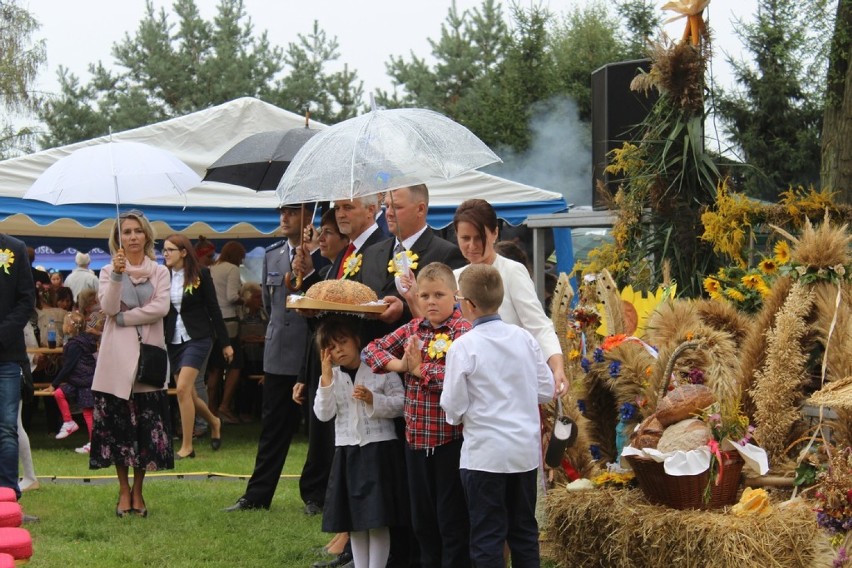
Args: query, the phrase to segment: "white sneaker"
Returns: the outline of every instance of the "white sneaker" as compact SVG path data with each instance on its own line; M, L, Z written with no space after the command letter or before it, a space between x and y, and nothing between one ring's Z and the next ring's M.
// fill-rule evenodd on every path
M61 427L59 433L54 437L57 439L62 439L66 438L75 432L80 428L75 421L70 421L68 422L64 422Z
M87 443L83 446L75 449L75 452L79 454L89 454L90 452L90 443Z

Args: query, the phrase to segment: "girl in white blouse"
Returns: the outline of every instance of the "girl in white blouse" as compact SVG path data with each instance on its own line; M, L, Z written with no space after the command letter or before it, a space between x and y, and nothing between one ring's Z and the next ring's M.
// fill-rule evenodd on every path
M361 342L356 317L325 317L316 332L322 360L322 372L313 410L320 421L328 421L335 417L335 450L323 512L322 530L326 532L349 532L355 568L383 568L386 564L390 549L390 526L407 526L409 513L405 472L401 441L397 438L393 418L402 416L404 391L400 377L395 373L375 374L360 359Z

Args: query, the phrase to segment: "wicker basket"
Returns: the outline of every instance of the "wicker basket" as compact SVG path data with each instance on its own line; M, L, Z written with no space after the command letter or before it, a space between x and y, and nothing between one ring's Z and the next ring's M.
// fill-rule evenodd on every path
M723 475L719 484L712 483L710 499L705 501L704 496L709 482L709 470L697 475L685 476L672 476L665 473L663 463L651 459L634 456L626 456L635 474L638 483L648 500L654 504L664 505L677 509L712 509L736 503L744 461L737 451L721 452L723 465L722 469Z

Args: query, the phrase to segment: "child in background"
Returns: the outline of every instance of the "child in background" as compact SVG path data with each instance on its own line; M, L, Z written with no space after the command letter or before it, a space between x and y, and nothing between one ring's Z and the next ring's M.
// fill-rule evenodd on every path
M74 451L83 454L89 453L93 420L94 400L91 389L95 366L95 354L97 350L98 338L103 329L104 317L102 312L92 312L87 321L79 311L67 314L63 323L63 331L69 339L63 349L63 364L50 386L44 391L53 394L63 420L62 426L55 439L64 439L80 429L71 416L69 401L76 402L81 409L89 434L89 442Z
M390 551L390 526L405 526L408 522L407 493L401 457L401 445L396 435L393 418L402 415L404 390L399 376L394 373L376 374L360 361L360 341L358 323L352 318L325 317L317 329L317 341L321 352L322 372L319 386L314 402L314 412L320 421L335 420L335 449L323 512L322 531L334 533L349 532L355 568L385 568Z
M447 350L456 339L470 329L470 324L464 320L455 305L456 282L452 269L444 264L435 262L422 267L417 276L417 306L423 317L417 317L385 337L372 341L363 352L363 361L376 372L391 371L404 373L406 457L412 527L419 544L421 566L430 568L444 566L462 567L470 565L468 515L459 473L459 458L462 446L462 429L447 422L440 405Z
M502 280L498 271L488 264L475 264L466 268L459 278L459 299L464 317L473 323L473 329L453 343L448 353L441 405L450 424L463 424L464 434L460 464L460 472L468 506L470 521L470 555L474 566L504 566L504 543L508 543L513 566L540 567L537 521L535 517L537 474L541 454L538 404L551 401L555 387L552 373L537 342L529 332L517 326L504 323L497 313L504 296Z

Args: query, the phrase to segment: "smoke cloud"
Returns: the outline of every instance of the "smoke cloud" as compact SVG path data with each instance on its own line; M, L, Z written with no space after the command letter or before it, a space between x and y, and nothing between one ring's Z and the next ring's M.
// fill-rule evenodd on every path
M591 125L579 120L576 103L567 97L557 97L534 104L529 125L533 134L532 144L527 152L517 153L506 147L495 150L504 163L486 167L483 171L522 183L562 194L567 203L577 206L592 204L592 184Z

